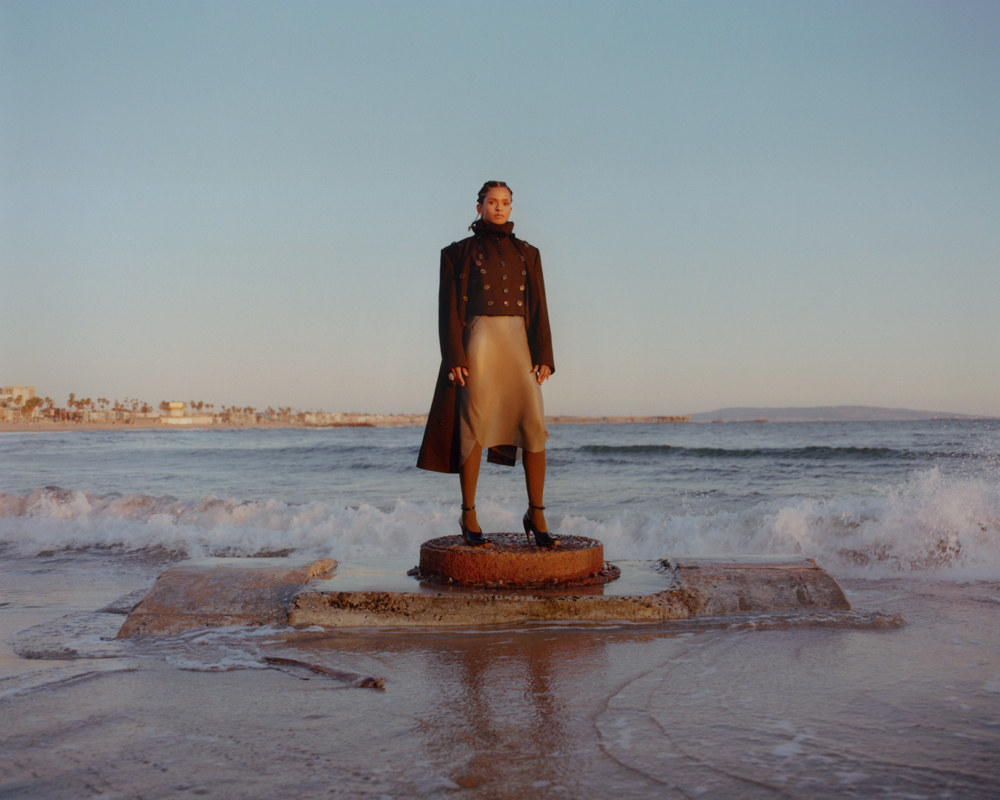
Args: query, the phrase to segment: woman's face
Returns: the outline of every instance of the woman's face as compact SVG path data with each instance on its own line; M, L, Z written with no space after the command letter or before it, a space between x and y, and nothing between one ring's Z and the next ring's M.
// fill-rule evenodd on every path
M499 225L503 225L508 221L511 211L511 192L506 187L494 187L489 189L482 202L476 206L478 212L485 221Z

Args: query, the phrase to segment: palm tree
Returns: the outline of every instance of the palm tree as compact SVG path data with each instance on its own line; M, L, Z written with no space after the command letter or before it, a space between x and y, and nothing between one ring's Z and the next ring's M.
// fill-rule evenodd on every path
M34 415L35 408L43 402L41 398L34 397L25 402L20 411L22 418L31 421Z

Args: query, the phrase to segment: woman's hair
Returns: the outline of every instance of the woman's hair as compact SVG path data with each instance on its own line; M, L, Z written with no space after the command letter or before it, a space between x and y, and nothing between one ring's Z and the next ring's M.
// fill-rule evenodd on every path
M497 181L487 181L478 192L478 196L477 203L481 205L490 188L506 188L512 197L512 191L506 183L502 181Z

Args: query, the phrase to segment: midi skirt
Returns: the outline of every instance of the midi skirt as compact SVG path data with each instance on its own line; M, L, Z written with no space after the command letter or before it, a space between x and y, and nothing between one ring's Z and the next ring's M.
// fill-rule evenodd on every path
M535 379L523 316L473 316L463 332L469 372L465 387L458 387L462 463L466 460L477 442L483 449L501 445L512 445L530 452L542 451L549 436L545 427L541 387Z

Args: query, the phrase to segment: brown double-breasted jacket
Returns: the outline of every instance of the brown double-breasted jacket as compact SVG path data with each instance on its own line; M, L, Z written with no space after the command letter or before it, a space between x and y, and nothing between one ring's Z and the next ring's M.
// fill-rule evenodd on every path
M420 469L454 473L461 467L458 391L448 375L452 368L468 367L464 344L464 329L468 319L477 315L524 315L529 349L533 365L545 365L555 371L540 254L538 249L512 234L513 222L500 227L480 221L473 225L474 235L450 245L441 251L438 327L442 359L417 464ZM514 445L490 447L489 460L495 463L514 465Z

